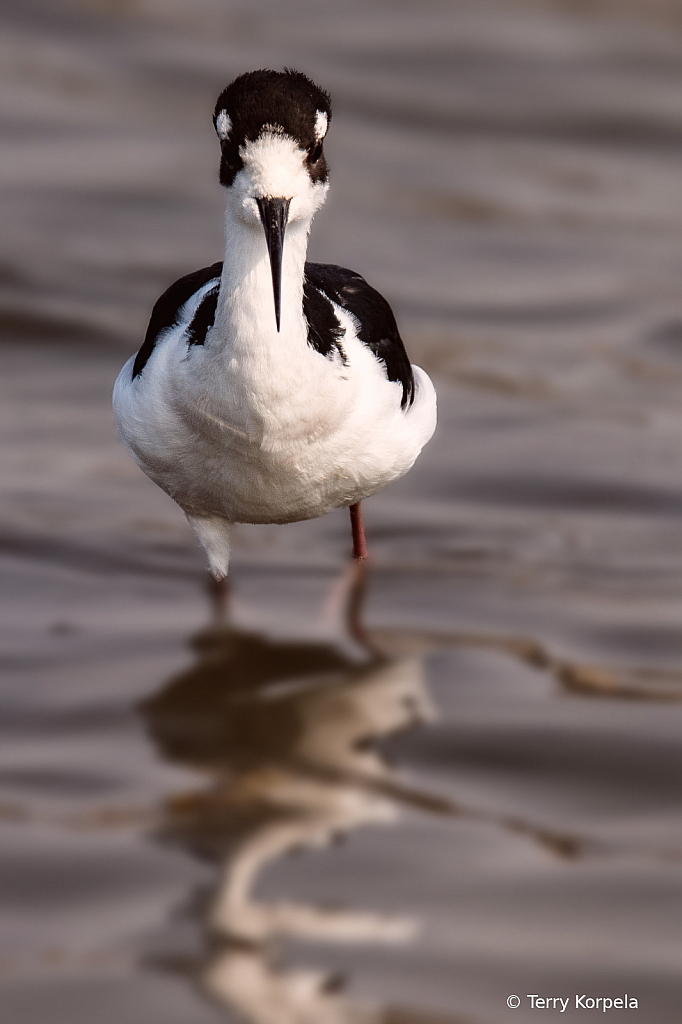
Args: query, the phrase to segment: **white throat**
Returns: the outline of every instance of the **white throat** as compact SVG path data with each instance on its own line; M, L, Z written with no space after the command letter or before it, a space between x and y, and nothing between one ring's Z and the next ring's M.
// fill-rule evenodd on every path
M315 213L326 197L327 182L312 181L306 162L307 154L296 141L282 132L267 126L257 140L244 143L239 150L243 165L227 190L225 222L225 252L216 323L228 347L276 345L281 351L292 345L306 344L307 331L302 309L304 268L309 230ZM256 199L260 196L289 199L288 222L284 236L281 283L281 326L278 334L275 316L272 276L265 235Z
M228 203L225 220L225 250L216 321L216 325L229 349L239 349L273 345L279 348L300 342L306 343L307 329L302 310L304 270L310 224L297 220L286 228L282 259L281 298L281 321L279 334L276 326L272 277L265 235L261 225L248 224L235 215Z

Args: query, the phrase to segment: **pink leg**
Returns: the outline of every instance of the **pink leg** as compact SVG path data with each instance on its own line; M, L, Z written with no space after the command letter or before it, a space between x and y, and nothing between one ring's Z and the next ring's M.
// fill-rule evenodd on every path
M350 507L350 512L353 543L353 559L346 611L346 623L351 636L375 659L382 659L386 656L372 641L366 631L363 620L363 612L366 593L367 571L367 548L359 501Z
M350 506L350 513L353 542L353 558L359 559L367 559L367 549L363 524L362 522L360 502Z
M209 598L213 615L213 625L218 628L226 626L229 618L230 604L230 586L227 578L217 581L213 576L209 574L208 583L208 588Z

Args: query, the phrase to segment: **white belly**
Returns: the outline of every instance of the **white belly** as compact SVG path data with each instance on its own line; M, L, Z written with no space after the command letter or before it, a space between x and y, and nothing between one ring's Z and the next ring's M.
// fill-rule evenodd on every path
M360 342L350 337L348 366L334 363L307 347L272 366L250 365L248 357L219 363L203 348L188 352L181 339L163 343L163 350L154 354L143 375L131 381L132 360L123 368L115 389L114 404L119 433L143 470L192 517L217 517L230 522L283 523L312 518L361 500L407 472L435 428L435 392L427 374L415 367L417 394L414 404L407 412L400 409L401 385L387 381L383 368Z

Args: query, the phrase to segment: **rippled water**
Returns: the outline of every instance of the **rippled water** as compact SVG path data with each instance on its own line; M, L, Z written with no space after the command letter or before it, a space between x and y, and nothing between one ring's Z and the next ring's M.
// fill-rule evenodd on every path
M491 1024L552 1019L553 1010L531 1010L526 993L570 998L573 1018L575 995L637 998L638 1011L609 1010L609 1020L680 1021L680 731L682 687L682 23L672 2L353 3L153 3L34 2L3 7L0 182L5 224L0 242L0 323L2 327L2 699L0 763L0 1018L10 1024L218 1024ZM220 620L206 590L203 558L177 509L141 475L115 438L109 407L112 380L141 337L152 300L174 277L220 258L221 206L210 117L214 96L232 75L257 65L301 66L331 90L336 108L330 141L332 196L314 227L310 255L362 271L392 299L411 353L438 379L440 429L410 476L365 504L371 559L363 614L368 644L354 643L347 628L349 532L345 512L295 526L238 528L229 613Z

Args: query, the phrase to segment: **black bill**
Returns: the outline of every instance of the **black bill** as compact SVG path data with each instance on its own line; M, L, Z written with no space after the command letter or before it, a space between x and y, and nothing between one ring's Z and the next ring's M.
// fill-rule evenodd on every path
M256 198L261 219L265 232L271 267L274 296L275 314L278 333L280 329L281 287L282 257L285 231L288 219L290 199L278 198Z

